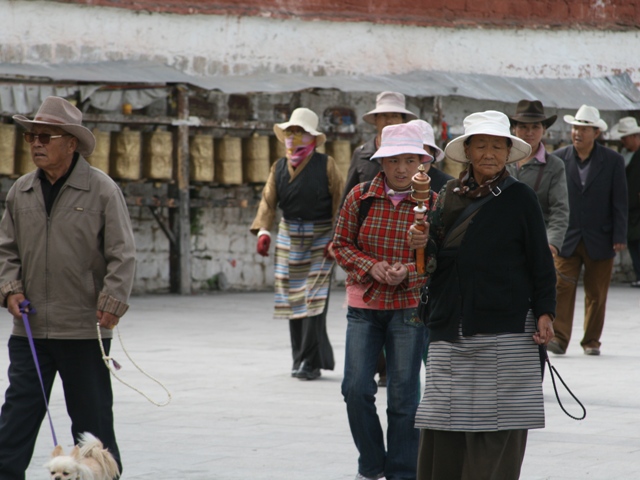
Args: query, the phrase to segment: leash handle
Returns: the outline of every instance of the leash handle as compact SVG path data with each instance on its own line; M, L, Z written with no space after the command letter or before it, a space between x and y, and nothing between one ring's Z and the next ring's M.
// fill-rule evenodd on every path
M36 309L30 306L30 301L26 299L19 303L19 308L27 335L28 340L38 375L47 412L47 414L55 448L58 444L50 412L46 393L41 372L30 325L28 318L28 315L32 313L36 313Z
M586 410L584 406L577 397L573 393L569 388L553 365L551 365L549 358L547 353L545 360L549 367L550 374L552 381L555 395L559 405L565 414L572 419L579 421L583 420L586 416ZM570 414L564 407L561 401L559 396L558 391L555 380L554 373L558 378L566 390L573 398L581 408L583 413L581 417L577 417Z
M167 406L171 402L172 396L169 390L165 386L164 384L146 372L134 362L124 346L120 333L119 328L116 326L119 341L126 356L136 368L140 372L145 376L160 386L167 393L167 399L165 402L161 403L155 401L140 390L121 379L111 368L108 361L112 361L116 370L121 368L119 364L111 357L106 354L102 339L100 323L96 323L99 346L101 351L104 364L114 378L124 385L135 391L144 397L151 403L159 407Z

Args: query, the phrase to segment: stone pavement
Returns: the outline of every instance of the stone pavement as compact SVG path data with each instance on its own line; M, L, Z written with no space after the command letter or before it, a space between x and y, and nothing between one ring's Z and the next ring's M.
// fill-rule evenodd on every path
M207 296L184 297L168 295L134 297L119 330L126 349L137 364L166 385L174 395L169 407L156 407L134 391L114 380L116 428L125 466L123 480L207 480L274 479L346 480L355 477L357 453L350 435L340 389L344 352L345 316L343 288L333 290L328 321L337 363L335 372L325 372L318 381L301 381L290 377L290 349L287 323L271 320L272 293L218 293ZM548 372L545 381L546 429L531 431L521 478L527 480L640 479L640 348L640 290L621 285L611 287L601 357L586 357L580 348L582 309L577 309L574 337L566 356L550 358L565 380L587 408L587 418L580 423L567 417L558 406ZM136 371L115 339L112 356L124 366L118 375L158 401L166 399L163 390ZM53 447L48 422L44 422L27 479L48 479L43 465ZM52 396L51 411L59 442L68 448L71 439L59 381ZM5 350L0 356L0 391L5 391L7 356ZM571 414L578 415L579 409L566 393L561 396ZM0 335L6 339L10 330L8 320L0 328ZM377 405L384 405L386 392L381 388ZM582 291L578 292L578 306L584 305Z

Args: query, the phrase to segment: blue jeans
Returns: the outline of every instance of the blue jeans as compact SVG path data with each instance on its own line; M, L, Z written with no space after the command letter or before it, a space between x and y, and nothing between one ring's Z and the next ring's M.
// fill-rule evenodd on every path
M383 472L387 480L415 480L419 437L419 431L414 428L415 415L419 401L421 359L425 345L425 327L417 317L415 308L395 310L374 310L349 307L347 315L348 324L346 338L344 378L342 384L342 393L346 403L350 427L355 444L359 452L358 469L363 476L371 478ZM378 356L384 345L386 351L387 373L387 409L388 423L386 452L382 429L375 405L377 386L374 378Z

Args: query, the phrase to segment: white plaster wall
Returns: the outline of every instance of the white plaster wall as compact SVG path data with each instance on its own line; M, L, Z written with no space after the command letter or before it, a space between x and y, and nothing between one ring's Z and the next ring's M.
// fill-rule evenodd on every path
M566 78L605 75L627 70L636 83L640 83L640 67L636 60L640 45L640 31L619 32L582 30L560 31L516 29L498 29L428 28L360 23L284 20L255 17L243 17L158 14L91 6L81 6L42 1L18 1L0 0L0 61L33 63L92 62L120 59L151 59L164 61L190 73L205 74L243 74L262 71L283 72L301 72L318 75L342 73L401 73L422 69L528 77Z

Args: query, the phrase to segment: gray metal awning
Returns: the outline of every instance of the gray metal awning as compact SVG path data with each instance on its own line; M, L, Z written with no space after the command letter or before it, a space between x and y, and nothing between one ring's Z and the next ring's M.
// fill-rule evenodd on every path
M0 80L38 80L62 83L117 84L148 84L150 88L168 84L185 83L209 90L217 90L227 93L271 93L297 91L309 88L336 89L347 92L378 92L386 90L398 91L410 96L457 96L476 99L515 103L524 98L541 100L546 107L562 109L576 109L586 103L606 111L619 111L640 110L640 92L627 74L595 78L557 79L541 78L537 79L430 71L419 71L397 75L359 75L313 76L294 74L261 73L243 76L203 76L189 75L172 67L160 63L125 61L115 61L89 64L60 64L52 65L0 64Z

